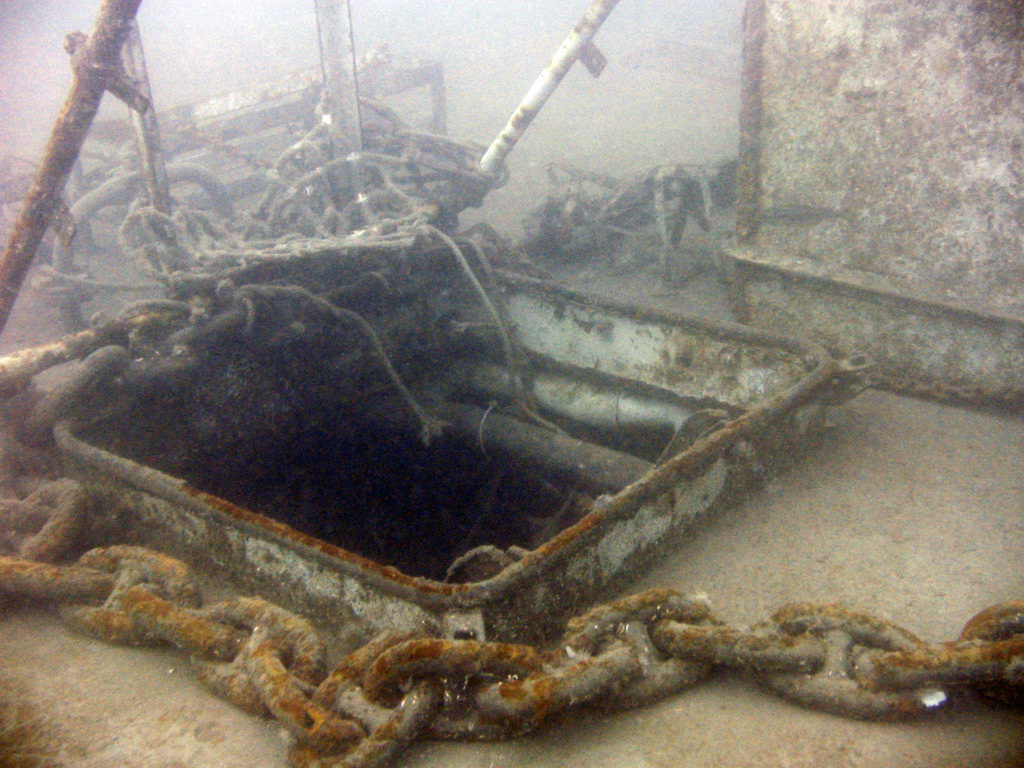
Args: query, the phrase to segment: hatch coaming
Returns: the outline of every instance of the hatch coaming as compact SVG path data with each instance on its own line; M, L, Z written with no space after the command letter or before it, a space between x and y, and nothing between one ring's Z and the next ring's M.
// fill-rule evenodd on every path
M442 620L448 612L479 612L492 636L513 639L544 633L562 618L634 577L699 515L724 504L746 486L785 434L790 444L799 442L821 405L833 396L839 368L824 351L791 339L566 293L548 284L512 281L506 285L509 315L526 357L553 360L568 380L575 372L611 382L633 382L621 392L686 405L685 416L720 406L721 419L677 454L654 464L618 491L590 497L577 516L551 511L564 529L553 529L549 539L495 547L505 557L484 578L453 584L395 568L384 558L372 559L265 515L199 489L180 478L89 443L65 426L58 441L69 470L88 481L110 511L93 525L94 543L128 539L176 554L341 631L362 631ZM730 360L754 365L750 373L733 367L696 390L664 373L670 349L682 337L694 346L708 345L702 360L722 359L723 350L738 350ZM733 386L734 381L763 381L765 395L754 405L750 389ZM646 338L646 347L623 346L619 338ZM560 316L569 319L547 331L550 319ZM571 429L574 421L563 413L558 424ZM612 354L625 358L608 374ZM486 429L486 417L477 425L482 439ZM481 451L470 439L468 450ZM596 354L587 360L578 350Z

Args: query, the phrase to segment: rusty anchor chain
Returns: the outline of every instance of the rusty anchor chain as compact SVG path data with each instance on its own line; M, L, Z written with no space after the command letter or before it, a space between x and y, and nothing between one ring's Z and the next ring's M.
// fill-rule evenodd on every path
M88 496L78 483L67 478L43 482L24 500L0 499L0 554L7 550L21 558L43 562L55 562L68 550L78 534L88 510Z
M970 620L956 641L928 644L893 623L837 605L796 604L783 607L765 621L748 628L730 626L714 616L707 603L667 589L654 589L599 605L569 621L561 640L545 652L525 645L439 638L425 629L414 633L383 632L327 670L325 645L309 621L258 597L237 597L205 606L188 567L174 558L135 546L114 546L88 551L74 565L56 565L15 557L0 557L0 601L55 602L70 625L111 642L134 645L170 644L194 659L199 678L218 694L247 711L276 718L294 737L290 763L305 768L391 766L415 738L504 739L536 729L555 713L583 705L620 710L651 703L698 684L719 669L735 670L758 679L768 688L797 703L848 717L873 720L904 720L937 710L961 690L997 697L1017 706L1024 702L1024 600L989 607Z

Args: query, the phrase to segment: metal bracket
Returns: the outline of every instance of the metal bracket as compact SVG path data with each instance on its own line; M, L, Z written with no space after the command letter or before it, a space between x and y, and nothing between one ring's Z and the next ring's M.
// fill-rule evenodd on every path
M466 611L456 610L446 612L442 617L442 630L445 638L451 640L475 640L479 642L484 642L486 638L483 614L481 609L475 609Z

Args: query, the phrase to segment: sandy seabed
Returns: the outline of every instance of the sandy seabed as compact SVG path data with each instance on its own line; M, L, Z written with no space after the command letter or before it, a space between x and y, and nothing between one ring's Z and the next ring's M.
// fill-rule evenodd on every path
M868 391L831 414L831 425L787 471L738 506L702 522L670 557L635 586L667 586L708 595L718 615L731 622L754 623L793 601L839 602L895 621L928 641L953 640L966 620L988 604L1024 597L1024 427L1019 416L988 414ZM496 744L423 744L401 762L409 768L699 768L761 768L819 766L966 768L1024 766L1024 714L980 702L953 708L932 718L899 725L856 722L791 706L740 676L722 676L644 710L612 715L569 713L531 736ZM203 689L185 659L172 652L114 647L70 633L52 614L33 612L6 612L0 620L0 674L34 706L42 741L55 747L53 765L93 768L275 768L286 765L286 739L278 725L242 714ZM511 159L512 181L469 218L485 218L514 237L523 213L546 188L543 167L555 159L618 175L670 161L713 163L728 157L735 145L736 83L658 70L617 70L612 66L598 82L575 72ZM496 73L482 86L471 59L448 67L452 133L483 139L499 127L531 77L527 70ZM715 311L699 280L688 292L658 296L658 301L683 311Z
M1024 581L1024 428L1018 416L991 415L868 391L832 413L832 424L790 470L737 507L700 523L686 542L636 587L663 586L707 594L719 616L732 623L753 623L793 601L839 602L894 621L928 641L953 640L966 620L986 605L1021 597ZM612 715L577 712L557 718L536 734L501 743L428 743L415 747L401 764L410 768L699 768L855 766L859 768L992 768L1024 765L1024 714L982 702L956 706L933 717L898 725L857 722L795 707L742 678L726 674L646 709ZM279 725L242 714L201 687L185 658L172 652L115 647L70 633L53 615L23 611L4 615L0 629L3 677L14 681L37 710L42 736L57 747L55 765L95 768L277 768L286 764L286 739Z

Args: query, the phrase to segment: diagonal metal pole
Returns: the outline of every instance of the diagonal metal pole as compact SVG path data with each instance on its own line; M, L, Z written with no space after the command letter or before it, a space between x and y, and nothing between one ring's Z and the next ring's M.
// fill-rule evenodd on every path
M150 202L156 210L169 215L172 209L169 180L161 148L159 128L152 97L142 41L137 21L133 19L124 49L124 62L125 72L148 102L147 108L141 112L134 109L129 110L136 146L139 153L144 178Z
M142 0L102 0L93 33L83 40L83 36L69 36L67 46L72 54L74 81L49 138L40 168L29 191L0 261L0 333L5 327L30 264L49 225L105 91L114 90L122 97L129 96L121 63L121 51ZM141 106L140 98L135 98L134 106Z
M500 172L504 161L576 60L581 59L595 77L603 65L603 56L593 48L592 38L620 0L591 0L583 18L566 37L547 66L538 77L522 100L504 128L494 140L480 160L478 166L480 171L489 175L496 175Z

